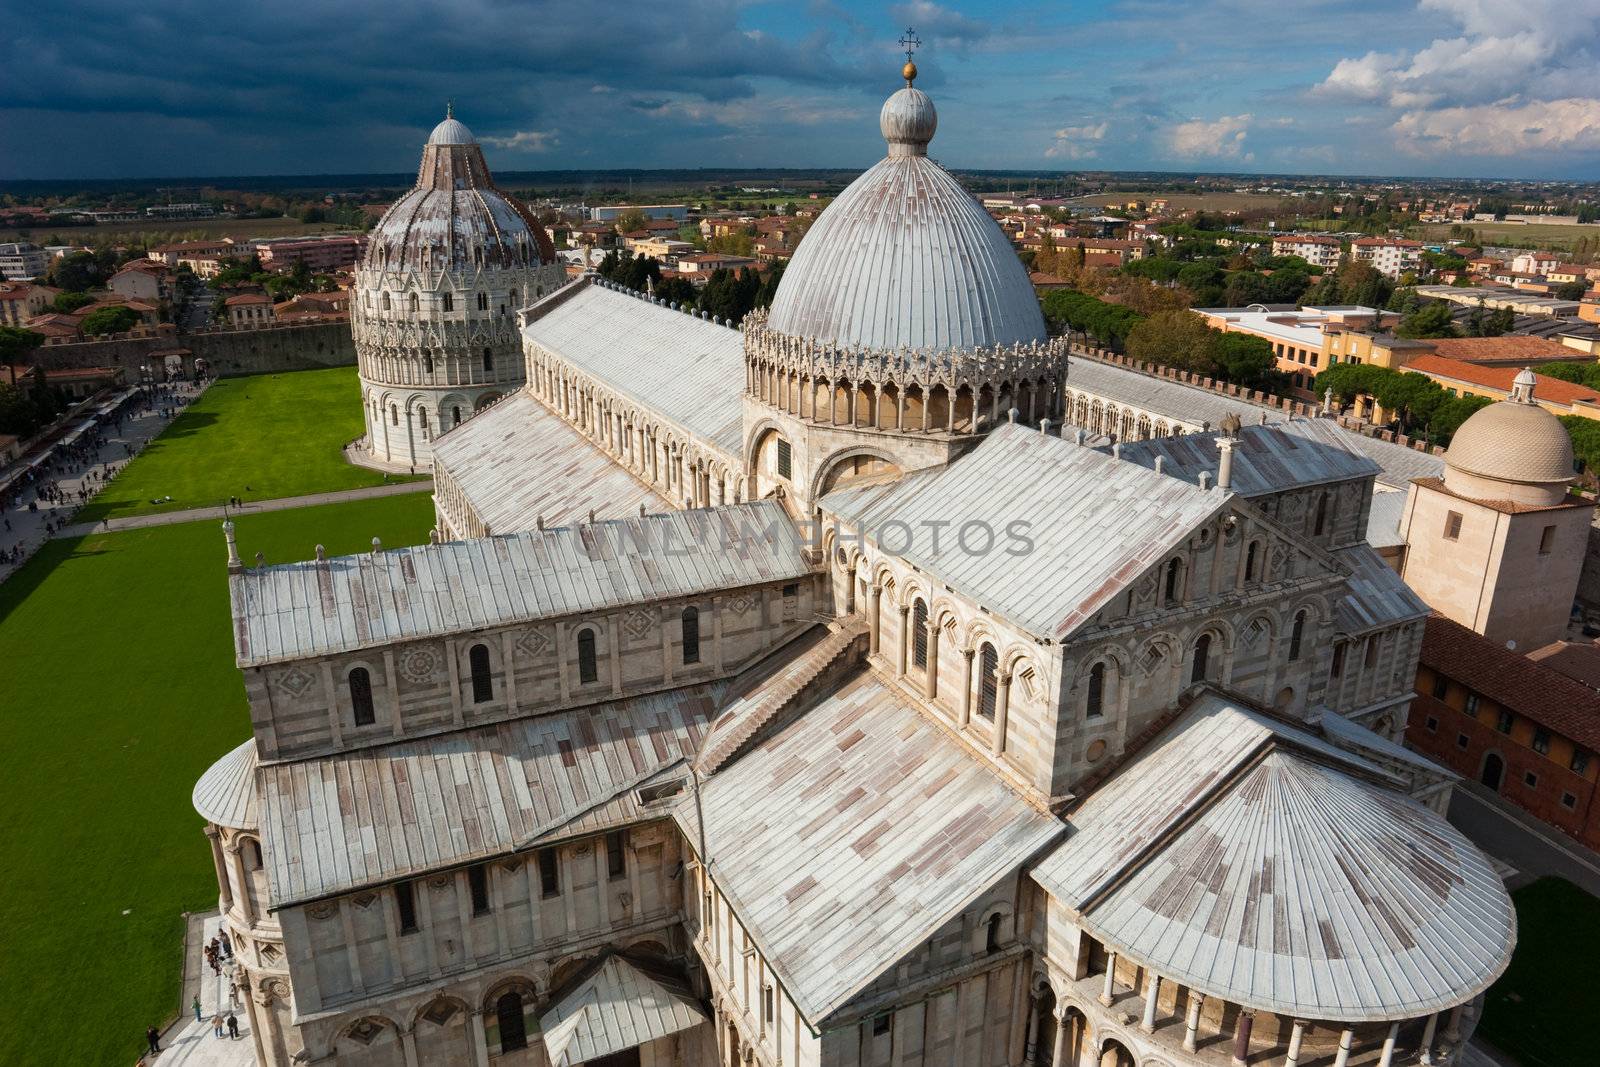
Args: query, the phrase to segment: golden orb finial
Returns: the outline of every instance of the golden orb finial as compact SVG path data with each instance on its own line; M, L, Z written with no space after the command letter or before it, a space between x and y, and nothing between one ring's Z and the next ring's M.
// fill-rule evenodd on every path
M909 88L918 74L917 68L912 59L915 49L923 44L913 29L908 27L903 36L898 40L904 51L906 62L902 70L902 74Z
M908 60L904 65L902 71L902 75L907 83L908 87L912 85L919 72L914 62Z

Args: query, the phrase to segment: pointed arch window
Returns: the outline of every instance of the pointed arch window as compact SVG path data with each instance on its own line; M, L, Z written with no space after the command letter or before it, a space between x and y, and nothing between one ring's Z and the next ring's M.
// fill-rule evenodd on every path
M1191 684L1206 681L1208 677L1209 659L1212 642L1212 635L1207 633L1201 635L1195 643L1193 651L1193 662L1191 674Z
M920 597L914 601L911 624L912 631L913 662L916 667L925 669L928 665L928 635L927 631L928 613L926 604Z
M1307 614L1304 610L1296 614L1292 628L1287 658L1291 661L1297 661L1300 657Z
M979 649L979 716L991 722L995 719L997 705L998 657L994 646L985 642Z
M375 722L375 714L370 673L366 667L355 667L348 674L348 686L353 712L354 724L358 726L370 725Z
M1094 665L1091 669L1089 674L1086 704L1086 717L1091 718L1101 717L1104 712L1104 703L1106 672L1106 665L1102 662Z
M452 407L452 425L459 426L461 422L461 408L457 405Z
M485 292L479 292L477 295L477 304L478 310L483 311L488 310L488 294Z
M419 296L414 292L409 294L408 307L411 312L417 312L419 309Z
M484 372L492 372L494 368L493 352L491 348L485 347L483 351L482 364Z
M1314 524L1314 536L1319 536L1323 534L1326 526L1328 503L1328 494L1324 492L1319 495Z
M493 700L493 689L489 651L486 645L481 643L472 646L469 652L469 663L474 703L485 703Z
M700 659L700 621L698 608L686 607L681 614L682 644L682 660L685 665L698 663Z
M1182 562L1180 558L1174 557L1167 562L1164 589L1164 601L1167 606L1171 606L1177 603L1181 590L1181 580Z
M1246 582L1255 581L1260 547L1258 541L1251 541L1247 548L1244 578Z
M596 682L598 678L595 630L586 628L580 631L577 636L577 644L579 667L579 684L588 684Z
M387 292L382 293L381 306L383 311L388 311L392 310L391 294Z
M453 312L453 294L446 292L443 295L442 303L444 312Z

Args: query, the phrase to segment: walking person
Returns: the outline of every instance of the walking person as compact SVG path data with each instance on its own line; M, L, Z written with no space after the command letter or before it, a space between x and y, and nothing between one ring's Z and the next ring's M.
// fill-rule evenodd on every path
M196 1019L197 1023L202 1022L202 1008L200 999L197 994L193 999L192 1006Z
M238 1021L236 1016L231 1010L226 1019L229 1039L238 1039L240 1035Z
M148 1046L148 1052L152 1054L159 1054L161 1050L159 1043L160 1032L153 1025L147 1028L146 1035Z
M218 1012L211 1020L215 1036L220 1039L224 1036L224 1020L222 1015Z

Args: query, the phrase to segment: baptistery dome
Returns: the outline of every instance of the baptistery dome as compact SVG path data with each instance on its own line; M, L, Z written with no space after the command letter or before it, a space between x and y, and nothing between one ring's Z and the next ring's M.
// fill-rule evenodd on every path
M547 233L526 207L496 188L479 144L463 123L448 113L425 142L417 184L387 211L372 233L357 275L351 317L366 414L365 458L385 469L416 470L430 462L432 440L523 383L524 374L516 312L562 285L566 276Z
M534 267L555 261L554 245L543 227L525 206L501 193L495 186L479 144L463 123L451 116L434 128L425 147L416 186L387 211L371 233L362 268L389 272L412 269L450 270Z
M1027 273L1008 239L987 212L948 172L927 157L927 148L937 128L936 109L927 94L909 85L888 98L880 114L880 128L888 144L888 156L855 180L825 209L800 244L781 281L770 312L769 327L776 332L842 347L944 349L982 348L1044 340L1046 325Z

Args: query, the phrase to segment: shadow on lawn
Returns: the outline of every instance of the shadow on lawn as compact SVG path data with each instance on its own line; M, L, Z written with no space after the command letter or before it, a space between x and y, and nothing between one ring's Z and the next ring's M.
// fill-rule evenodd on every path
M59 565L73 558L101 555L110 550L102 548L82 548L89 536L50 540L21 567L0 585L0 624L41 585ZM92 604L83 606L85 621L93 621Z

